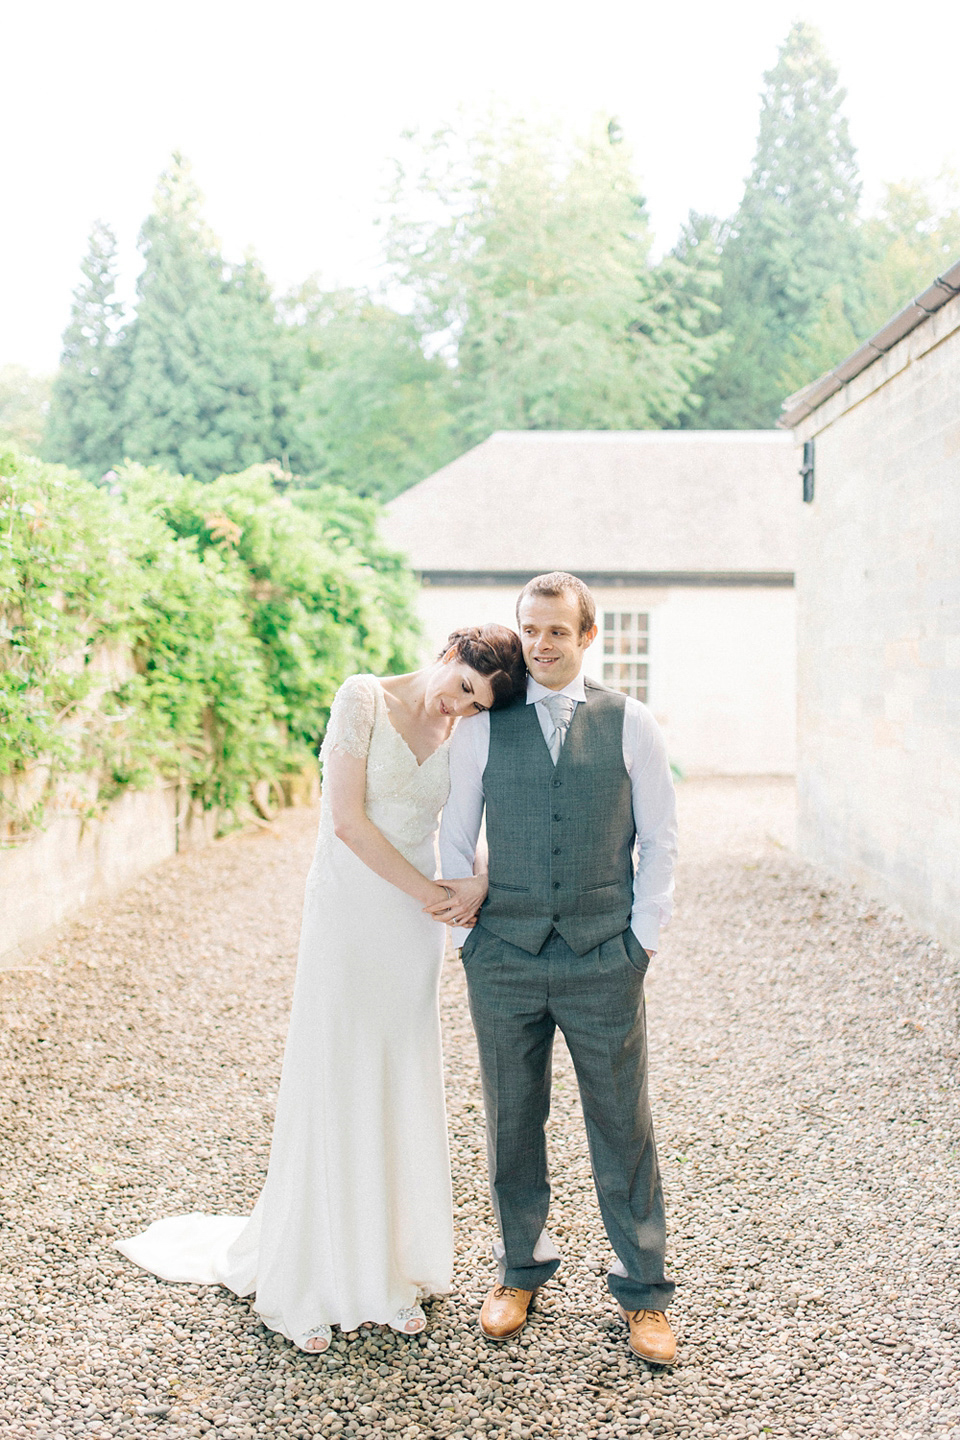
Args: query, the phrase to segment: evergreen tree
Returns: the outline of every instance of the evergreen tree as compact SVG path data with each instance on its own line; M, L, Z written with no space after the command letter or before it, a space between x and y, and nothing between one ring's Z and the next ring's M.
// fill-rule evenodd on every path
M123 406L123 445L128 457L207 480L280 455L284 444L278 421L282 400L280 374L285 333L280 325L265 276L253 259L235 268L227 267L201 215L201 200L185 159L175 154L171 168L159 180L154 211L142 227L140 247L146 261L138 285L137 313L129 334L129 370Z
M691 210L676 243L659 267L675 276L674 290L686 308L685 322L689 330L709 340L712 344L711 371L728 349L731 337L722 328L722 276L721 272L722 248L728 227L716 217ZM703 403L702 389L710 382L704 379L689 394L677 422L681 428L697 428L700 424L699 416Z
M805 334L795 336L785 358L781 374L781 389L784 396L800 389L830 369L858 346L858 336L849 318L847 301L842 284L838 282L827 291L821 309Z
M801 372L813 379L824 350L811 342L811 333L835 299L827 299L840 284L847 326L856 329L856 282L860 261L856 211L860 190L854 150L841 108L845 95L814 27L799 21L790 30L774 66L765 76L757 151L741 204L722 249L722 323L730 338L729 348L702 387L703 402L694 424L714 428L766 427L775 423L783 395Z
M632 428L670 424L683 411L694 378L706 370L714 345L690 324L690 305L678 297L678 271L655 273L649 262L650 240L644 202L638 195L629 152L615 124L605 127L571 149L517 121L500 132L472 137L461 155L451 135L442 136L426 149L420 173L410 181L401 176L401 205L391 238L391 254L398 278L413 297L415 315L430 348L442 347L453 365L457 428L463 444L476 442L498 428Z
M44 458L70 464L94 480L122 459L120 410L126 375L126 360L122 327L122 307L116 296L116 240L109 227L98 221L91 232L88 252L81 266L83 279L75 291L70 319L64 334L60 369L54 381L42 449Z

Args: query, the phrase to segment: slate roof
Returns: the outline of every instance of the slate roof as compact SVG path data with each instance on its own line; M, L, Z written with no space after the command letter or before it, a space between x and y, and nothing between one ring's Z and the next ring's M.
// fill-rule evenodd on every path
M773 431L498 432L393 500L386 508L382 532L390 545L406 554L415 570L446 574L531 574L557 567L595 578L602 574L793 574L801 496L797 452L788 433Z

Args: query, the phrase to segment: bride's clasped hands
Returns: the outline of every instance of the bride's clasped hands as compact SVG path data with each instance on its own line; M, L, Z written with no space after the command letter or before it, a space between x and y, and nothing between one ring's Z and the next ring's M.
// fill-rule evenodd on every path
M424 907L425 912L441 923L456 927L471 928L476 922L476 917L488 892L488 878L485 872L465 879L449 879L441 877L438 883L446 893L442 899Z

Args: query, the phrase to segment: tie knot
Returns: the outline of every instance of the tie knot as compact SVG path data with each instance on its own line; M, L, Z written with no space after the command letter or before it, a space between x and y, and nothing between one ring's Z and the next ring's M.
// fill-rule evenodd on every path
M552 694L543 698L543 703L547 709L555 727L558 731L565 732L571 722L575 708L575 702L570 696L562 694Z

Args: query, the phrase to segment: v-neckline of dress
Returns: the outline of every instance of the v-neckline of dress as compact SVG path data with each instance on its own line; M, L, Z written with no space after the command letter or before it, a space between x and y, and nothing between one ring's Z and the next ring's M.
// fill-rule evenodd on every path
M417 766L418 770L422 770L450 741L453 731L428 755L420 762L409 743L393 723L390 717L389 710L386 700L386 694L381 680L376 676L379 696L383 706L386 723L400 741Z

